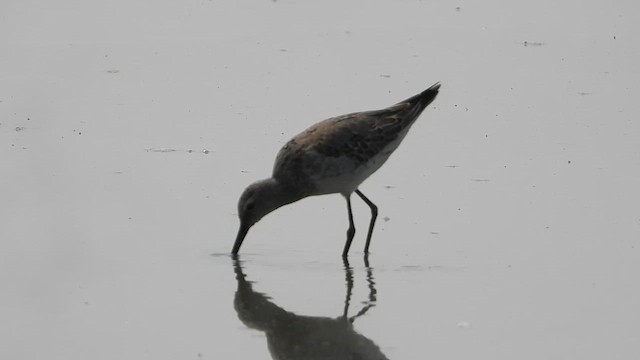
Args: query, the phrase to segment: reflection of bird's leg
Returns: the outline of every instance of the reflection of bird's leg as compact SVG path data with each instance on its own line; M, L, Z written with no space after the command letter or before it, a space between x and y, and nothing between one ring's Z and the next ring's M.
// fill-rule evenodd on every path
M349 223L349 227L347 231L347 239L344 247L343 254L342 253L343 258L346 258L354 236L355 232L355 226L354 226L352 210L350 198L350 194L346 194L345 197L347 202L348 214Z
M368 301L366 306L362 309L354 316L348 319L352 323L356 318L365 314L370 308L374 307L377 300L377 291L375 287L375 283L373 275L373 268L369 266L368 255L365 254L364 260L366 268L367 276L367 280L369 291Z
M371 211L371 218L369 227L365 246L364 251L365 254L368 254L371 239L374 227L377 217L378 213L378 209L376 205L367 198L363 193L358 190L355 190L356 194L370 207Z
M374 304L377 300L377 291L375 287L375 283L373 275L373 269L369 266L368 259L367 259L366 263L367 281L369 289L369 303Z
M347 257L343 257L343 261L345 272L345 280L347 289L343 314L343 319L347 319L350 301L352 295L353 283L353 270L350 266Z

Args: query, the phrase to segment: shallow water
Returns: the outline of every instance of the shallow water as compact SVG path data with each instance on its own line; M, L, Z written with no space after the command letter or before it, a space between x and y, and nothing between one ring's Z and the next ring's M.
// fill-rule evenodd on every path
M0 357L10 359L268 359L291 355L300 358L342 358L335 354L364 353L370 358L633 359L640 357L640 286L637 279L640 272L640 137L638 24L633 3L568 2L516 3L496 0L480 4L447 2L326 2L310 4L280 1L201 1L160 4L154 2L50 3L9 2L3 5L0 39L0 153L3 167L0 183L0 283L5 287L0 302ZM291 137L317 120L345 113L388 106L441 80L442 90L386 165L360 187L381 211L368 260L362 254L370 209L355 197L353 203L357 230L348 265L340 258L347 226L345 201L338 195L305 199L272 213L249 232L237 262L228 255L237 231L236 201L244 186L269 174L277 151Z

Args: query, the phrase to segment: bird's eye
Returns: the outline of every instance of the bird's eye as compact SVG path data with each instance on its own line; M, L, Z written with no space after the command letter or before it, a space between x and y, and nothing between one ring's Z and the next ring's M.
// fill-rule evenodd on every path
M249 210L253 210L255 208L255 204L254 202L250 202L249 204L248 202L246 209Z

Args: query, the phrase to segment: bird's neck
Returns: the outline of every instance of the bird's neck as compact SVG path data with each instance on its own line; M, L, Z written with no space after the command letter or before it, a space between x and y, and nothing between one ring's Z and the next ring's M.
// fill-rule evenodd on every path
M307 196L303 192L287 183L282 182L274 178L270 178L263 180L265 184L266 191L270 192L270 197L273 203L276 208L292 203L301 199Z

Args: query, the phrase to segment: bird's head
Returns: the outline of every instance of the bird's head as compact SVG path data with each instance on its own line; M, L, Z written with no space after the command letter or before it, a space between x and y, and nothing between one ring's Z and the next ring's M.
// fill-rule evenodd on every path
M243 240L251 227L266 215L278 208L295 200L290 192L287 192L274 178L268 178L254 183L247 187L242 194L238 203L238 214L240 221L240 227L238 233L232 252L234 255L238 252Z

